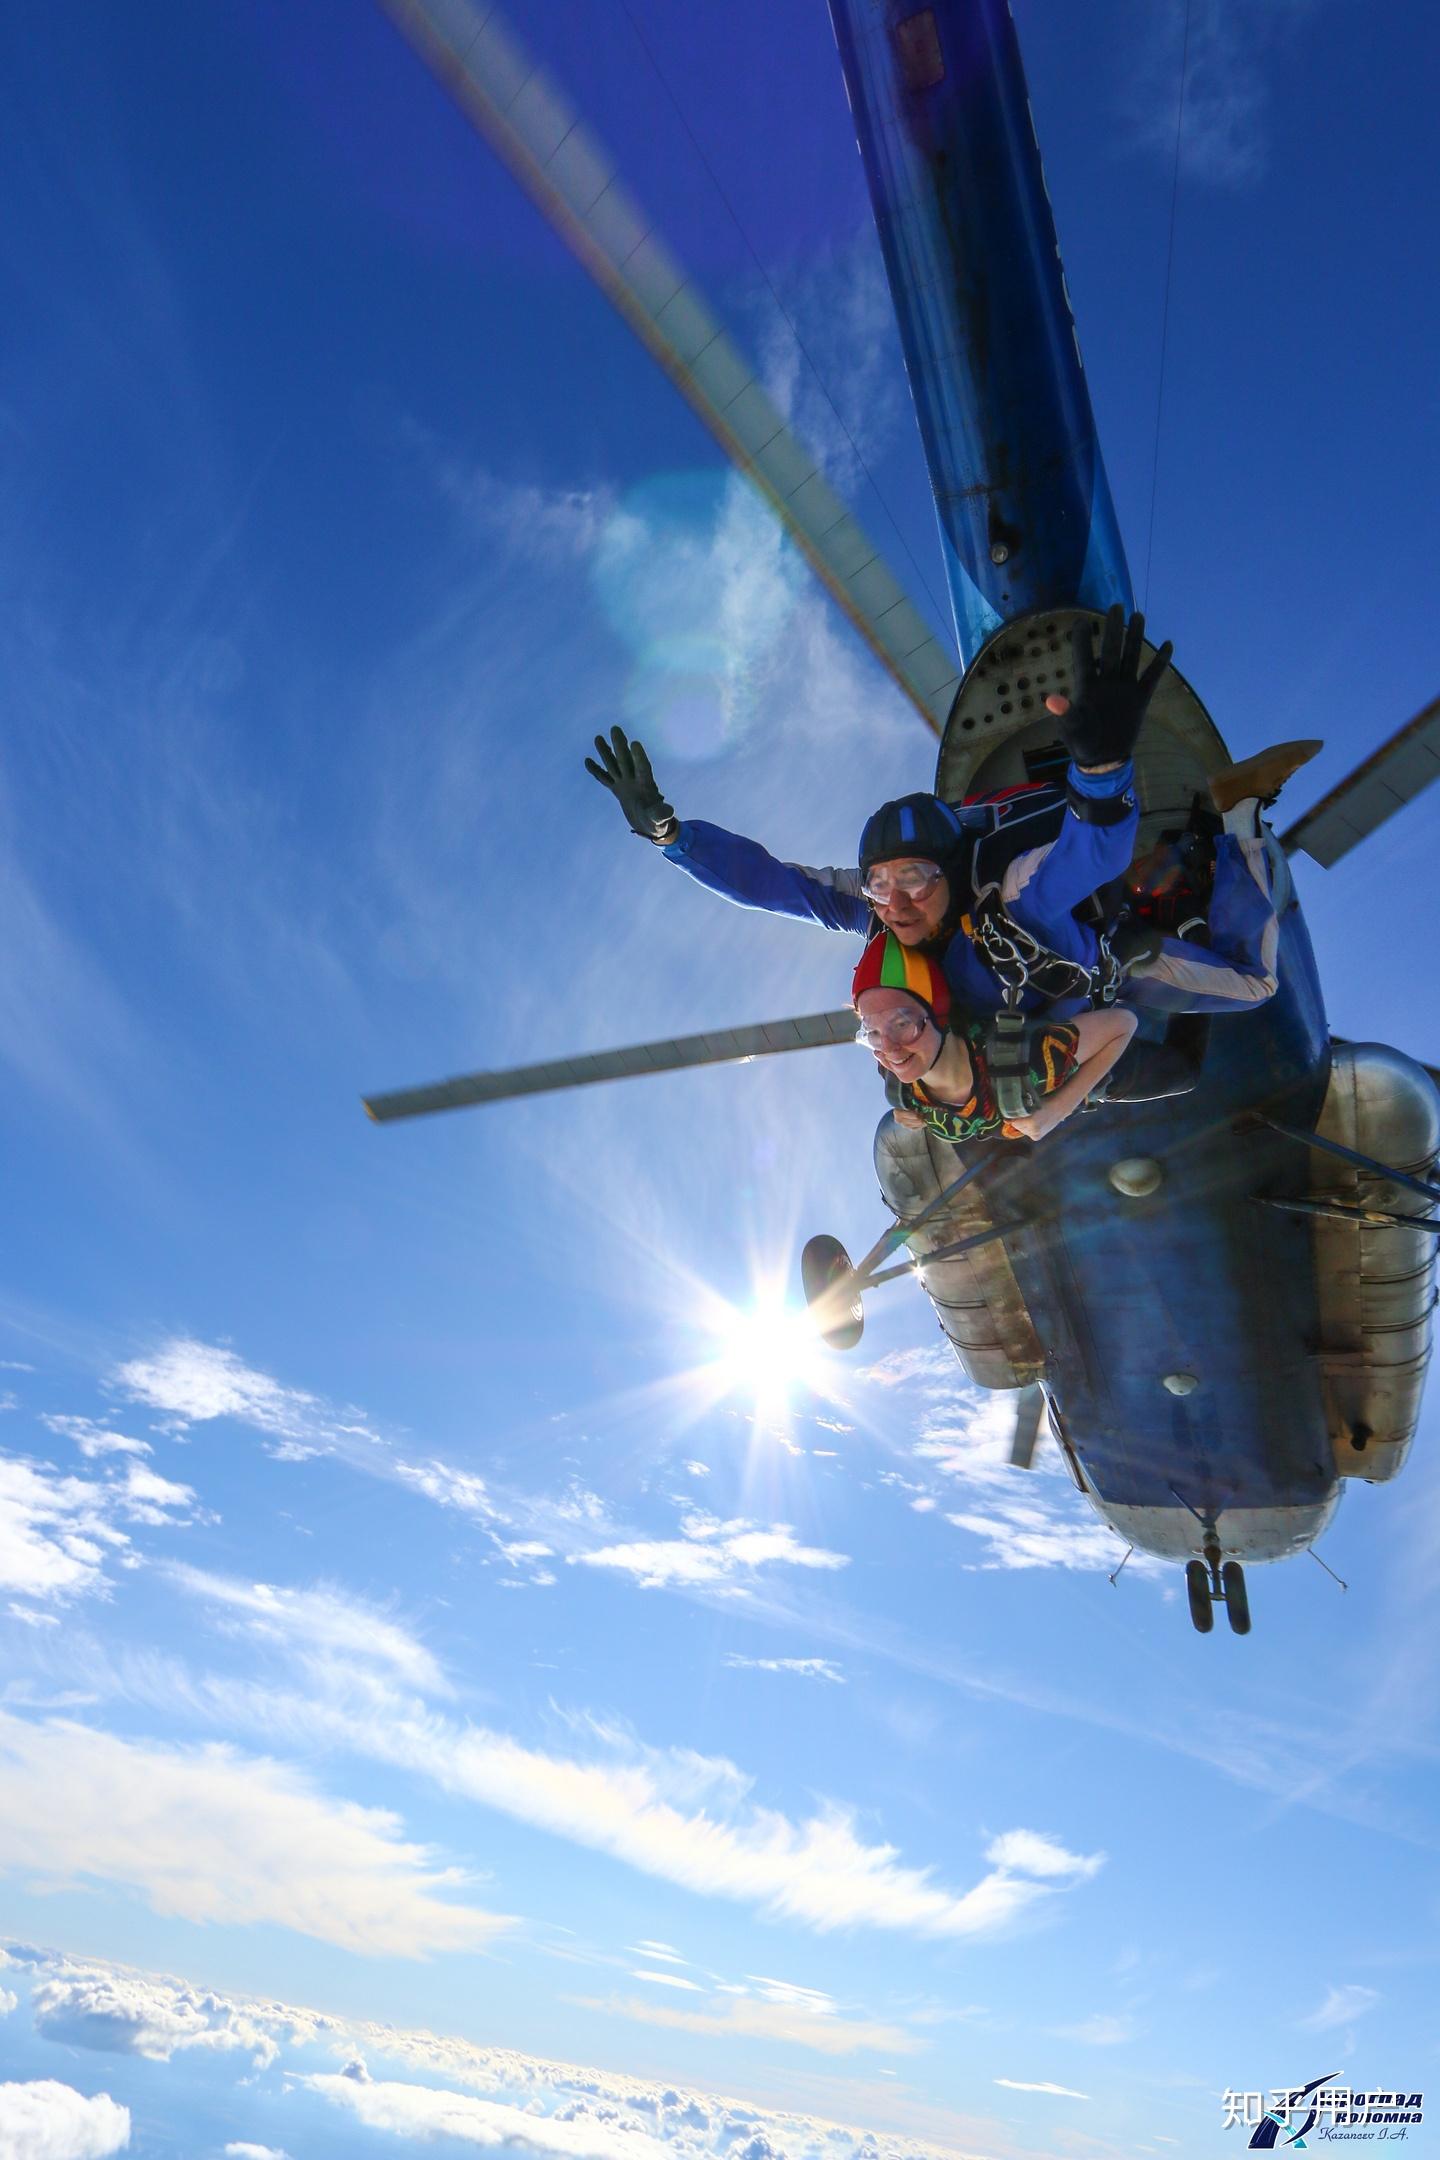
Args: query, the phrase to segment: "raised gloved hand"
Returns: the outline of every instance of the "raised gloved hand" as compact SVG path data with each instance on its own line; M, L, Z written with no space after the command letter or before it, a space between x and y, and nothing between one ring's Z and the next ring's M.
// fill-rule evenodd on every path
M1061 719L1061 736L1075 763L1087 769L1122 763L1132 755L1150 700L1171 658L1173 647L1167 640L1141 674L1145 617L1137 611L1126 623L1123 609L1117 602L1105 616L1098 662L1093 653L1091 624L1082 618L1071 627L1074 695L1068 700L1056 694L1045 702Z
M586 757L585 770L614 796L633 832L661 847L669 844L678 834L679 822L671 804L661 796L647 754L639 740L629 740L619 726L613 727L609 743L602 735L594 738L600 761Z

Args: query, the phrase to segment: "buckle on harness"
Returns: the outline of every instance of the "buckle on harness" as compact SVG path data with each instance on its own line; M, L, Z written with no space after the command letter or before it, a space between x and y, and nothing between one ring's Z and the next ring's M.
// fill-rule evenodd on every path
M972 941L1004 988L1006 1008L1017 1008L1026 989L1032 989L1049 1003L1061 997L1082 996L1095 1008L1114 1004L1123 980L1123 971L1110 945L1108 931L1097 935L1097 961L1093 969L1053 951L1015 921L1005 908L998 887L993 884L978 895L972 913Z

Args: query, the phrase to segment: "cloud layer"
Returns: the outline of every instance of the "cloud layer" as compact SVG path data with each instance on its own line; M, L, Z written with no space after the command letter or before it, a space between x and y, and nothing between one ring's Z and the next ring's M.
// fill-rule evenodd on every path
M126 1739L65 1721L32 1724L0 1713L0 1870L22 1870L51 1884L96 1880L138 1890L157 1913L198 1922L280 1925L365 1956L420 1957L432 1952L481 1948L508 1924L506 1919L450 1899L464 1878L403 1837L393 1814L323 1797L296 1771L220 1744L184 1750Z
M284 2080L297 2121L285 2147L303 2149L301 2104L310 2097L378 2131L416 2142L449 2137L470 2145L516 2148L545 2160L661 2160L737 2160L932 2160L941 2148L811 2115L748 2105L696 2090L487 2047L435 2032L342 2019L292 2004L202 1990L184 1981L14 1945L16 1971L32 1979L37 2028L52 2041L163 2063L181 2050L210 2050L235 2068L235 2139L226 2148L227 2160L274 2160L275 2146L244 2138L243 2093L261 2072L262 2086ZM777 1980L748 1982L747 2011L718 2036L784 2038L787 2019L841 2032L835 2055L895 2037L885 2028L842 2018L828 1997ZM61 2145L56 2160L86 2160L92 2147ZM53 2121L64 2125L80 2095L53 2104ZM316 2070L312 2059L317 2048L345 2068ZM114 2133L122 2126L98 2109L89 2119ZM96 2160L120 2145L94 2145Z
M0 2153L7 2160L103 2160L130 2145L130 2112L103 2093L89 2098L62 2082L46 2079L0 2084Z

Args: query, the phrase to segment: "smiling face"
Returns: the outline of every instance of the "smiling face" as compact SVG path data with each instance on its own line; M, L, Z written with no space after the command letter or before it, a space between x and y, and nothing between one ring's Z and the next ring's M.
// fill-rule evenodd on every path
M950 906L950 887L943 874L923 897L916 898L894 884L885 900L872 902L877 918L906 947L915 947L925 943L938 934ZM905 857L882 865L885 872L898 872L919 867L917 862Z
M912 1085L930 1069L941 1048L941 1034L921 1002L904 990L882 987L862 991L856 1005L869 1046L878 1063L903 1083Z

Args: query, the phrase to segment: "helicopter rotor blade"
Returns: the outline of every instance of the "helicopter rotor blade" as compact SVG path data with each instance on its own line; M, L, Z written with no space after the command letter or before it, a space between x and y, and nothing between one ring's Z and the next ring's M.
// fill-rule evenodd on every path
M1301 850L1328 869L1440 776L1440 701L1439 697L1427 705L1280 837L1286 854Z
M362 1098L366 1114L378 1124L441 1111L580 1087L612 1080L688 1069L855 1041L859 1023L852 1008L781 1020L572 1057L538 1065L462 1075L435 1083Z
M797 438L696 287L662 243L652 222L618 182L614 164L492 6L479 9L469 0L380 0L390 17L502 159L739 468L761 492L815 572L908 699L939 735L960 680L955 655L907 595L876 547L824 478L817 457Z
M1036 1384L1020 1389L1016 1399L1015 1412L1008 1459L1012 1467L1029 1469L1032 1465L1035 1450L1041 1435L1046 1409L1046 1400L1043 1389Z

